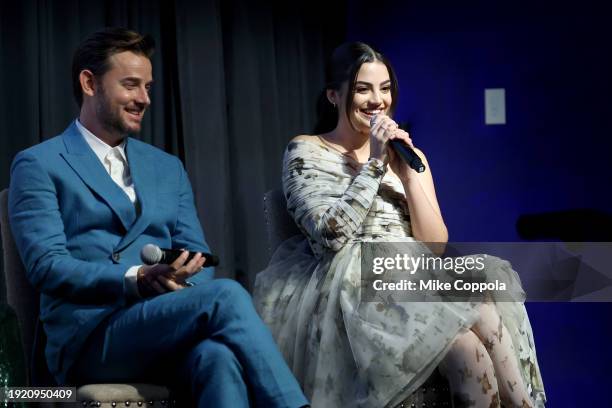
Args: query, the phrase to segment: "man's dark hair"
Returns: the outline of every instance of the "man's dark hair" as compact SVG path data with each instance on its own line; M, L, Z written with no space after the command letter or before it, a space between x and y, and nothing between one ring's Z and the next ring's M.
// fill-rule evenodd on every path
M83 100L83 95L79 77L80 73L84 70L89 70L93 73L95 77L100 78L110 69L109 61L109 57L120 52L129 51L145 56L151 60L155 44L153 38L149 35L142 35L136 32L123 28L106 28L106 29L96 32L84 39L75 52L73 58L72 69L73 91L77 104L81 107Z

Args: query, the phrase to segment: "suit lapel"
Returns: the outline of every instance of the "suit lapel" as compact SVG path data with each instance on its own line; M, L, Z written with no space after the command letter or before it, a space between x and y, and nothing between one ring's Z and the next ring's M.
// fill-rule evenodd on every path
M84 182L88 186L101 197L117 216L126 230L131 228L136 218L136 213L133 205L125 193L112 179L98 158L80 133L74 121L69 128L64 132L63 137L67 152L62 154L63 157Z
M126 146L126 154L128 161L133 183L135 188L141 210L140 215L116 247L116 251L120 251L134 241L148 226L151 220L151 216L155 211L156 195L157 197L156 170L154 160L143 146L134 139L128 138Z

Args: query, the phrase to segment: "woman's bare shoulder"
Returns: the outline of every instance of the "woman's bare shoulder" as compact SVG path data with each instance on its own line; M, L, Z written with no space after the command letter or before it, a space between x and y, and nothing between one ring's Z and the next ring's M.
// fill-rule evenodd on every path
M318 143L320 143L319 138L318 136L314 135L297 135L299 136L295 136L291 141L291 142L300 141L308 141Z

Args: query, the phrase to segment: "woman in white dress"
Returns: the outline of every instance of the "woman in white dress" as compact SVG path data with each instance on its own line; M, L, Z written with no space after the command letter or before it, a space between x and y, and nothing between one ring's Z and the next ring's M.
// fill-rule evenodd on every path
M394 407L418 388L437 366L448 379L456 407L543 407L545 397L530 324L522 302L427 302L381 303L361 301L360 284L361 243L392 241L447 242L448 235L437 201L431 171L423 152L414 148L426 166L426 172L417 173L408 166L387 146L390 139L401 139L413 147L411 139L391 118L398 94L397 80L390 64L382 55L364 43L349 43L336 48L328 64L326 88L319 103L320 120L314 135L297 136L289 143L284 157L283 186L289 212L304 235L294 237L280 246L267 268L257 276L254 298L258 310L269 326L285 357L315 408L342 407ZM496 277L518 284L518 277L506 261L488 256L485 271L488 280Z

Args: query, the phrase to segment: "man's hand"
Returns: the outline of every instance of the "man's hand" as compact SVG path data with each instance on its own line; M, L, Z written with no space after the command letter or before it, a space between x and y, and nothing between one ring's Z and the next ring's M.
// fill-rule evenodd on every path
M189 262L185 263L189 255L189 251L184 251L172 264L168 265L163 264L149 265L144 265L137 271L137 282L139 294L143 297L151 297L160 294L185 288L187 286L185 282L188 278L194 275L200 271L206 259L198 252Z

